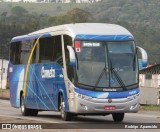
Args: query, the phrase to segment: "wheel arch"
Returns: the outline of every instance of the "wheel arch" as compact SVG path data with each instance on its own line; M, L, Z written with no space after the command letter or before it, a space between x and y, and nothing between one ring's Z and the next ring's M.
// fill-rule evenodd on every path
M58 109L60 112L60 97L63 96L64 98L63 91L61 89L58 93Z
M58 93L58 98L57 96L58 102L58 109L59 111L60 101L60 97L62 94L65 104L65 111L68 112L69 112L69 108L68 97L66 90L60 89Z
M23 91L21 89L20 94L20 102L19 106L21 106L21 98L23 94Z

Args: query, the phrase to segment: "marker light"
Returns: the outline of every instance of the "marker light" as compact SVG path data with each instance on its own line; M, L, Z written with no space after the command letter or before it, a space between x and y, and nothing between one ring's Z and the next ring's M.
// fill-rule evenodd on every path
M81 46L80 41L76 41L75 44L75 48L80 48L80 44Z
M78 41L76 41L75 44L75 48L76 52L81 52L80 46L81 48L81 43Z

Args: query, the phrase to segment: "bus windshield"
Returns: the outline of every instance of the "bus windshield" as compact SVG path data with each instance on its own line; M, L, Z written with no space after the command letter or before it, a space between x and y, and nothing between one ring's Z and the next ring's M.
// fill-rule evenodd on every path
M135 45L133 41L119 42L97 42L81 41L80 44L79 50L76 49L77 59L78 59L77 76L77 83L86 86L102 88L119 88L126 87L131 88L130 86L138 83L138 78L137 80L138 74L137 58L136 56Z

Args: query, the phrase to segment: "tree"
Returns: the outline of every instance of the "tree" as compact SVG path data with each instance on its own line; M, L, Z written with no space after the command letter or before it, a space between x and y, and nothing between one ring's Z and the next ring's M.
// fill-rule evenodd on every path
M11 11L12 15L19 17L25 16L28 12L26 9L20 6L16 6L12 8Z
M6 18L8 13L7 12L3 12L1 15L1 22L4 23L6 22Z
M67 14L57 16L55 20L54 25L58 25L70 23L78 23L93 22L94 20L94 19L91 14L91 13L88 12L78 8L74 8L74 9L66 13Z
M76 3L76 0L71 0L71 3Z
M65 24L69 23L69 20L67 15L60 15L56 17L54 23L54 25L58 25Z
M68 12L67 13L68 19L69 17L70 22L75 23L83 23L88 22L94 20L92 15L90 15L92 14L84 10L78 8L74 8L74 9Z

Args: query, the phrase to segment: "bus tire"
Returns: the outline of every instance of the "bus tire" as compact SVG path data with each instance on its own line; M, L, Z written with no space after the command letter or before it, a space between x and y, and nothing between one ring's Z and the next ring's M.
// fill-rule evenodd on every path
M29 116L30 114L30 110L25 107L24 98L23 94L22 93L20 100L20 102L21 112L23 116Z
M37 116L38 114L38 110L32 109L30 111L30 115L33 116Z
M112 115L114 122L122 122L124 118L124 113L113 113Z
M59 109L61 114L61 118L65 121L70 121L72 117L71 113L65 111L65 104L64 99L62 95L60 95L60 104Z

